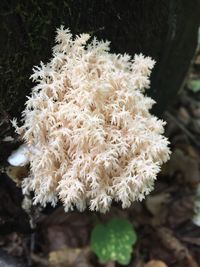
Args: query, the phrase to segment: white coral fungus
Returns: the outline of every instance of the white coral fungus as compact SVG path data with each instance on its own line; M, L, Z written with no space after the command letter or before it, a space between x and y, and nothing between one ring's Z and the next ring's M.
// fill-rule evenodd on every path
M62 201L66 212L76 207L82 212L88 205L91 210L106 212L110 207L113 200L122 203L122 208L129 207L134 200L142 200L153 188L154 181L162 163L169 159L168 140L162 135L164 122L149 113L154 101L143 94L144 90L149 87L149 77L155 62L149 57L145 57L141 54L135 55L133 59L128 55L114 54L109 52L109 42L97 41L96 37L88 44L90 36L83 33L73 39L70 31L62 27L57 30L56 44L53 49L53 56L50 62L34 68L34 74L30 77L37 83L26 103L26 107L23 113L23 125L15 128L28 146L34 147L30 153L30 176L24 179L22 186L24 194L34 190L34 204L39 203L44 206L49 202L54 206L58 199Z

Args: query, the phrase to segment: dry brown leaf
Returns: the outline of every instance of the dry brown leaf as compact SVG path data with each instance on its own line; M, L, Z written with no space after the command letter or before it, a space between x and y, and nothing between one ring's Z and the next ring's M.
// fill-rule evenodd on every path
M194 196L192 195L186 195L182 197L179 197L177 200L173 201L173 205L170 208L168 214L168 221L171 227L175 228L176 227L187 221L190 221L194 214Z
M191 118L190 115L185 107L180 107L177 113L177 116L181 122L185 125L187 125L189 123Z
M41 231L40 233L44 241L44 245L43 247L46 253L48 253L51 251L56 251L61 249L64 247L86 247L89 242L90 235L89 234L91 228L91 224L92 218L86 213L70 212L72 213L65 213L63 208L60 207L52 211L54 212L47 216L40 222L40 227Z
M162 227L155 229L157 230L157 234L163 246L167 249L172 252L178 261L182 261L187 260L188 266L191 267L198 267L198 265L188 249L174 236L173 232L169 229L164 227Z
M161 227L156 229L157 230L157 234L161 242L164 246L166 248L173 252L177 259L183 259L188 252L186 247L174 236L173 232L169 229L164 227Z
M147 197L146 201L145 203L147 208L152 214L152 215L156 216L157 215L162 211L164 206L168 203L169 203L170 199L170 194L164 192L159 194Z
M144 267L168 267L163 261L157 260L153 260L149 261L148 263L146 263Z
M5 169L7 175L15 182L17 186L20 186L22 181L25 177L27 177L29 171L27 166L20 167L12 166L11 165L9 166Z
M199 164L198 160L194 159L187 155L181 150L180 149L176 149L172 154L168 165L169 167L169 173L171 176L175 174L177 171L181 172L184 177L184 182L192 185L196 185L199 183L200 179Z
M89 258L89 248L71 248L65 247L65 248L55 251L50 252L49 255L49 263L51 267L68 267L76 263L76 266L83 266L87 267L91 266L89 263L88 256Z

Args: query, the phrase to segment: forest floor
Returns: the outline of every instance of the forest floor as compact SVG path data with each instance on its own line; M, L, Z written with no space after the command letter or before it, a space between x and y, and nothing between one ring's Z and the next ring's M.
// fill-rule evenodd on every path
M131 262L128 266L133 267L200 267L200 137L200 53L194 62L190 76L184 90L179 95L175 103L165 114L164 118L167 122L166 133L170 140L172 153L170 161L164 166L155 184L155 190L142 202L136 203L126 211L115 205L107 215L98 215L98 219L105 222L114 217L122 217L128 219L134 227L138 237L137 242L134 246L134 250ZM113 261L102 265L89 248L91 232L96 221L96 215L90 212L79 213L73 212L66 214L61 207L54 209L47 209L43 212L39 209L29 212L29 218L19 211L19 204L12 195L12 202L3 192L4 187L0 191L1 206L11 205L14 221L18 220L19 227L14 227L10 219L6 221L10 214L1 214L2 209L0 209L0 266L27 266L76 267L93 267L104 266L108 267L121 266ZM25 217L28 222L30 218L32 225L32 231L25 229L22 222ZM13 170L6 171L14 179ZM13 185L8 182L7 188L13 190ZM6 231L1 230L4 225Z

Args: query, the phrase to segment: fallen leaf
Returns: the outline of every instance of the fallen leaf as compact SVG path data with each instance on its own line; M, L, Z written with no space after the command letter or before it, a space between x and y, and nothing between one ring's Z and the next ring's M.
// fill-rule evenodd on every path
M174 236L173 231L170 230L170 229L163 227L161 227L156 229L158 238L160 239L160 241L165 248L172 252L178 261L182 261L186 260L187 262L189 267L198 267L196 260L195 260L190 252L184 244L183 244Z
M170 208L168 212L168 221L171 227L174 228L178 226L187 221L190 221L194 213L194 196L192 195L184 195L186 196L181 196L176 200L173 201L173 205Z
M169 169L169 173L171 177L172 176L177 172L181 172L184 178L184 183L187 183L191 185L196 185L199 183L200 177L199 167L199 163L197 159L194 159L187 155L181 150L180 149L176 149L172 154L168 165Z
M180 121L185 125L187 125L189 123L191 118L190 119L190 114L188 112L186 108L181 106L178 111L177 116Z
M17 186L20 186L22 181L25 177L27 177L29 171L27 166L20 167L16 166L8 166L5 170L6 174L15 182Z
M157 260L152 260L150 261L143 266L145 267L168 267L163 261Z
M65 247L65 248L55 251L50 252L49 255L49 262L51 267L66 267L70 266L76 262L76 264L77 262L76 266L83 266L87 267L91 266L89 263L89 255L90 251L88 247L84 248L73 248ZM79 265L77 265L78 264L79 262ZM83 264L84 262L84 266Z
M145 203L147 208L152 214L152 215L156 216L157 215L162 211L164 206L168 203L169 203L170 199L170 194L164 192L159 194L147 197L146 201Z

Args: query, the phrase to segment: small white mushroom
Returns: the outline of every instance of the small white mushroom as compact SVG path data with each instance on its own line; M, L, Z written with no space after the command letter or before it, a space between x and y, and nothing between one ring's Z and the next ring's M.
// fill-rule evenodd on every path
M27 145L24 144L20 146L17 150L13 151L11 155L8 157L8 161L10 165L15 166L24 166L28 164L29 162L29 155L28 157L29 151L29 147L28 149Z

